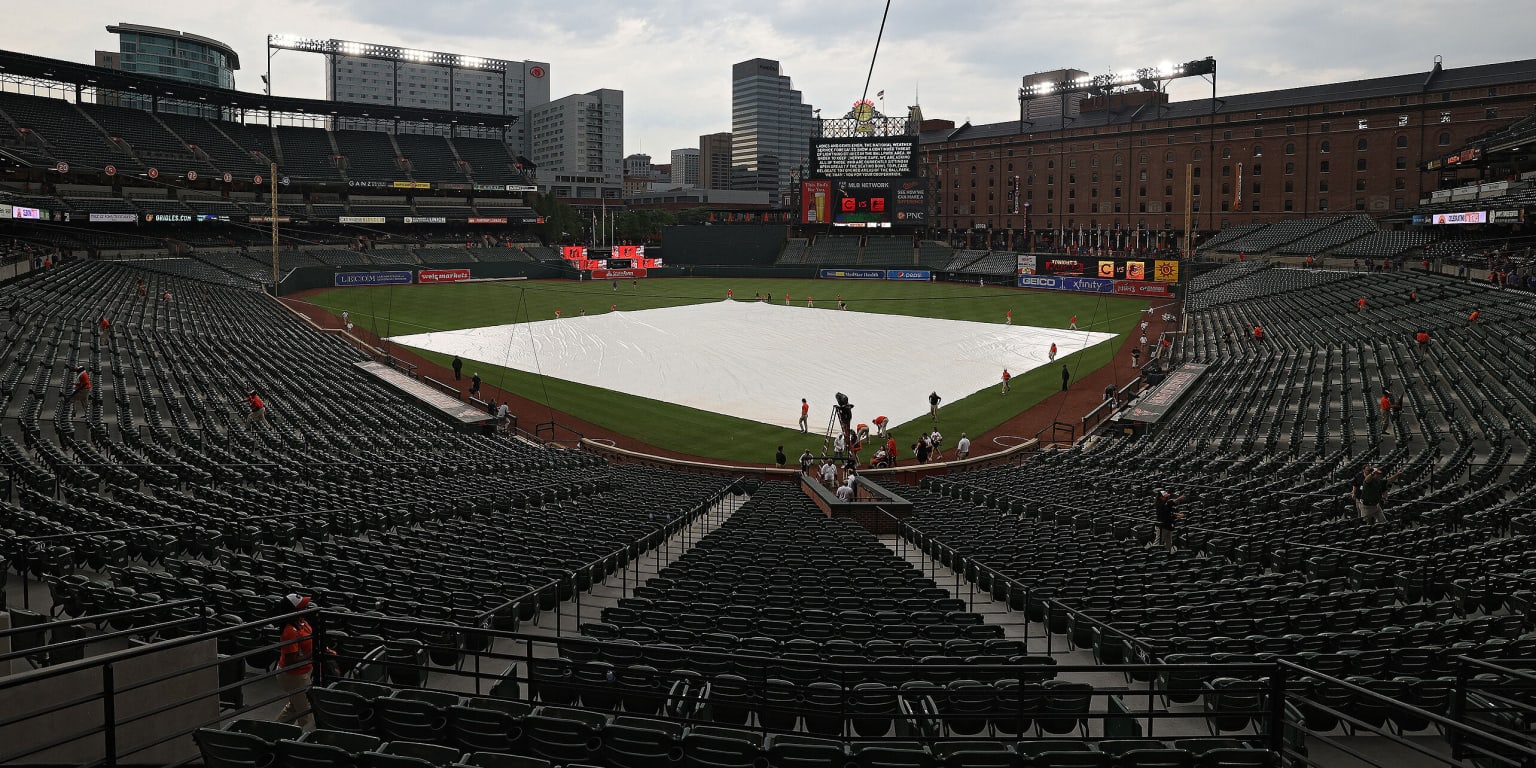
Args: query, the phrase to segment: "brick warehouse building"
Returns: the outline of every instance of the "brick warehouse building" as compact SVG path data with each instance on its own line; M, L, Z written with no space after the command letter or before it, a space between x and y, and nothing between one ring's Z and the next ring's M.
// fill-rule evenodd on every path
M1536 59L1445 69L1438 60L1428 72L1263 92L1168 102L1166 92L1130 91L1083 100L1080 115L976 125L930 120L921 124L921 173L930 180L930 225L939 237L975 247L1025 248L1026 228L1038 249L1061 241L1063 230L1143 231L1141 243L1162 241L1171 248L1184 228L1185 166L1192 163L1194 230L1207 234L1229 226L1311 216L1367 213L1379 219L1413 207L1433 190L1476 179L1480 171L1466 167L1432 173L1420 171L1426 160L1455 152L1472 139L1536 112ZM1015 214L1008 194L1015 183L1021 198Z

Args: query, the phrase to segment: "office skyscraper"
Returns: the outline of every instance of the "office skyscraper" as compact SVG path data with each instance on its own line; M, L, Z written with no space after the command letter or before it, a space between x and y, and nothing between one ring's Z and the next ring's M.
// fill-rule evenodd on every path
M807 163L813 126L812 107L804 102L800 91L794 89L790 78L782 73L779 62L766 59L752 59L734 65L732 69L732 188L769 192L773 204L777 205L787 196L791 174Z
M699 136L699 187L705 189L725 190L730 188L732 149L732 135L728 131Z

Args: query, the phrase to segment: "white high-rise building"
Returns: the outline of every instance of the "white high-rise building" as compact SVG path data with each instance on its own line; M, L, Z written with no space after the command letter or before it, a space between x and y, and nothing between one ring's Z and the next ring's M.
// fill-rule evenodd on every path
M530 157L537 166L537 177L541 189L559 198L593 199L622 197L624 170L623 92L615 89L600 89L584 94L576 94L551 101L529 111Z
M530 110L550 102L550 65L545 62L505 60L337 40L305 40L293 41L299 49L326 53L326 98L336 101L510 116L517 119L506 139L521 154L528 155L527 115ZM499 132L480 131L477 127L462 123L455 129L462 135L499 136ZM288 41L278 38L279 47Z
M671 169L669 181L674 185L699 186L700 180L700 149L690 147L671 150Z
M788 195L791 173L807 164L810 140L815 126L811 105L804 103L801 92L794 89L790 78L782 73L779 62L767 59L753 59L732 65L732 189L769 191L775 206Z

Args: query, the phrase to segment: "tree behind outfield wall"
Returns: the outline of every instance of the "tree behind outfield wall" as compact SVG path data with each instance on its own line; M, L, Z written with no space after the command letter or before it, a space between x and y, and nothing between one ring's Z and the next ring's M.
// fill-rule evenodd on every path
M530 205L536 213L545 218L545 223L534 228L541 240L550 245L588 242L590 238L590 221L582 216L570 205L552 196L534 193L529 196Z

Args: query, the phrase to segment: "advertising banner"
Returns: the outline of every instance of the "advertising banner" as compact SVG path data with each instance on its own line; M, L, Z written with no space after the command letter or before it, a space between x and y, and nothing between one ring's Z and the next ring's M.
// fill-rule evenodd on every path
M1492 212L1490 220L1494 223L1523 223L1525 220L1524 209L1517 209L1513 210L1501 210Z
M414 217L408 216L403 218L403 223L408 224L446 224L446 218L441 216L416 216Z
M1469 211L1471 212L1442 213L1433 215L1431 223L1435 225L1470 224L1478 224L1487 223L1488 219L1487 211Z
M1062 281L1063 290L1096 293L1113 293L1115 280L1099 278L1065 277Z
M90 213L87 220L92 223L137 223L137 214L129 213Z
M896 225L920 226L926 224L927 200L927 185L925 177L901 180L892 184L892 203L895 213Z
M503 225L508 223L507 217L469 217L466 223L474 225Z
M1023 275L1034 275L1037 271L1036 255L1032 254L1021 254L1018 256L1017 273Z
M1018 278L1018 286L1022 288L1030 288L1054 290L1063 290L1062 282L1064 278L1052 276L1036 275L1020 275Z
M577 261L579 262L587 260L587 249L583 246L563 246L561 249L562 258L569 261Z
M391 187L398 189L431 189L431 183L419 181L393 181Z
M1166 297L1171 295L1171 287L1164 283L1138 281L1134 280L1116 280L1114 286L1114 292L1118 295L1136 295Z
M335 274L335 286L342 287L374 286L385 285L411 285L413 276L411 271L371 271L369 272L341 272Z
M247 219L249 223L255 223L268 224L273 223L273 217L269 216L251 216ZM291 222L291 216L281 216L276 217L276 222L282 224L286 224Z
M348 183L349 186L355 188L376 188L381 189L391 187L391 182L380 180L350 180Z
M1097 263L1097 274L1099 278L1113 279L1116 275L1116 263L1112 260L1099 260Z
M927 281L931 280L932 274L930 270L886 270L885 279L895 281Z
M144 218L146 223L181 223L193 221L193 216L190 214L145 213Z
M1172 283L1178 282L1179 278L1179 262L1175 260L1156 260L1154 263L1154 279L1159 282Z
M595 269L591 271L591 279L597 280L616 279L628 279L643 278L647 276L647 269L641 268L634 268L632 269Z
M10 217L15 219L36 220L43 219L41 209L21 206L13 206L9 208Z
M381 216L340 216L338 220L340 224L385 224L385 217Z
M885 279L886 272L882 270L849 270L821 269L819 278L826 279L843 279L876 280Z
M1126 261L1124 279L1131 280L1142 281L1147 279L1145 268L1145 262L1141 261Z
M464 269L429 269L419 270L417 276L417 282L422 284L458 282L471 280L471 271L465 267Z
M1072 259L1049 259L1044 262L1043 268L1037 271L1043 274L1066 275L1081 275L1085 273L1086 266L1083 262Z
M830 180L809 180L802 183L802 223L811 224L824 224L830 222L831 211L830 211L832 192Z

